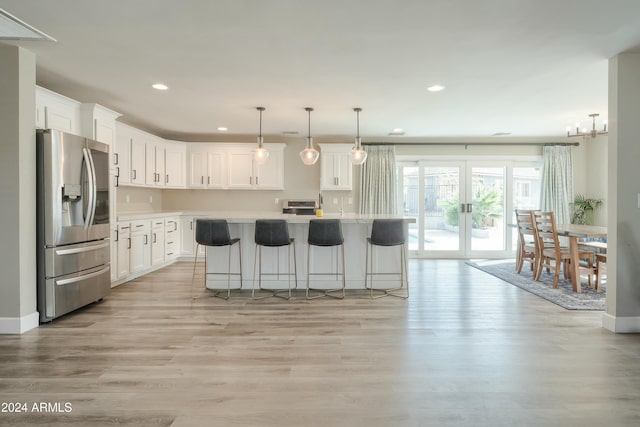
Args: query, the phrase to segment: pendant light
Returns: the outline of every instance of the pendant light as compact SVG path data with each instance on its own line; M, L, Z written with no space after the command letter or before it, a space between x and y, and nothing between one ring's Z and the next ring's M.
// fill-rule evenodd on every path
M263 146L262 127L262 112L265 111L265 107L255 107L259 112L259 135L257 138L257 147L253 151L253 157L256 164L264 164L267 160L269 156L269 151Z
M300 152L300 156L302 161L305 165L312 165L316 163L319 157L320 153L313 146L310 127L310 119L311 111L313 111L313 108L307 107L305 109L308 113L308 135L306 139L306 148Z
M351 160L354 165L362 165L366 161L367 157L367 152L363 148L361 144L361 140L359 130L359 113L363 110L357 107L352 109L357 113L357 135L355 139L355 144L351 151Z

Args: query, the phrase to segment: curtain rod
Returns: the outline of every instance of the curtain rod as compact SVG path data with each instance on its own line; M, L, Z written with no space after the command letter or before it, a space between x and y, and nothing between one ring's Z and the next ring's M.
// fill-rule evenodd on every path
M369 145L374 146L387 145L410 146L464 146L466 148L470 146L579 146L580 142L534 143L536 142L510 143L486 142L467 143L461 142L413 142L362 142L362 145Z

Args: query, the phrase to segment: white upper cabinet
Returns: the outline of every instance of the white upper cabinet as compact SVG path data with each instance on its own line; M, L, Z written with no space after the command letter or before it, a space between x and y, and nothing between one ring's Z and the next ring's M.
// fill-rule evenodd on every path
M353 166L351 162L350 152L352 148L353 144L320 144L321 152L321 190L352 190L352 184Z
M186 157L187 149L185 143L165 140L124 124L117 122L116 145L115 157L117 162L116 167L116 175L118 179L118 185L129 185L165 188L186 188Z
M142 185L146 184L146 142L144 137L141 132L136 130L132 135L130 143L131 146L130 151L130 166L131 170L130 175L130 184Z
M80 109L81 113L81 123L82 135L86 137L109 145L111 150L115 149L116 137L116 119L122 115L98 104L93 104L87 103L81 105Z
M82 135L81 128L81 118L80 109L81 103L43 88L36 86L36 115L35 119L37 128L53 129L78 135Z
M227 153L228 171L228 184L229 188L238 189L250 189L254 187L255 183L255 179L253 167L253 160L251 150L247 148L230 148Z
M165 187L170 188L185 188L186 184L186 170L185 166L186 158L186 144L178 142L164 142L165 173L163 178Z
M226 184L224 171L226 166L225 157L226 153L224 149L219 148L219 144L189 143L189 188L225 188Z
M166 179L165 174L165 145L160 139L150 135L145 135L144 140L146 161L145 164L146 170L145 179L145 183L147 186L160 187L164 187Z
M284 154L285 144L264 144L269 151L269 157L264 164L259 165L254 162L252 152L255 147L255 144L238 144L228 149L227 156L228 184L228 188L233 189L259 189L280 190L284 189Z
M131 156L131 141L133 137L131 128L121 123L116 122L116 140L114 156L114 162L116 169L116 186L125 185L129 185L131 182L131 166L130 162Z

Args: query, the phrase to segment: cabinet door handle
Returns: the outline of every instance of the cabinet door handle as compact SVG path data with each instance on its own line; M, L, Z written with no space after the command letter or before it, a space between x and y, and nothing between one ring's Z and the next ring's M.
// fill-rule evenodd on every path
M193 230L193 223L191 220L190 225L190 230Z
M250 185L254 184L253 183L252 177L250 175L249 179L250 181Z
M153 236L153 243L157 243L157 235L154 231Z
M174 222L174 231L177 231L177 222Z
M260 177L256 176L256 185L259 185L259 178Z
M118 242L119 240L119 231L116 227L115 232L115 242Z
M472 213L473 209L473 207L472 203L467 203L467 205L466 209L467 213Z
M135 179L137 178L137 174L135 169L132 170L133 175L132 179L136 180Z
M115 187L119 187L119 175L116 175L115 178L116 179L115 182Z
M166 176L165 183L167 183L168 185L169 181L169 176L167 173Z
M203 186L204 182L204 176L201 176L201 183Z
M144 237L144 244L147 245L148 243L148 235L145 234Z
M211 181L210 183L210 176L208 176L207 184L210 185Z
M118 165L119 164L119 160L118 153L114 153L114 165Z
M128 240L128 244L127 249L131 249L131 239L129 236Z

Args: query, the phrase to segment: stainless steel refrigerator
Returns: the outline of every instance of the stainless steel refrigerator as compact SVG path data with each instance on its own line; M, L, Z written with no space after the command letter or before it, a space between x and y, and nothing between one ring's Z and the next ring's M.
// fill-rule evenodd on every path
M109 145L78 136L52 130L37 130L36 138L37 150L37 233L38 309L41 322L47 322L81 307L101 299L110 292L109 161Z

